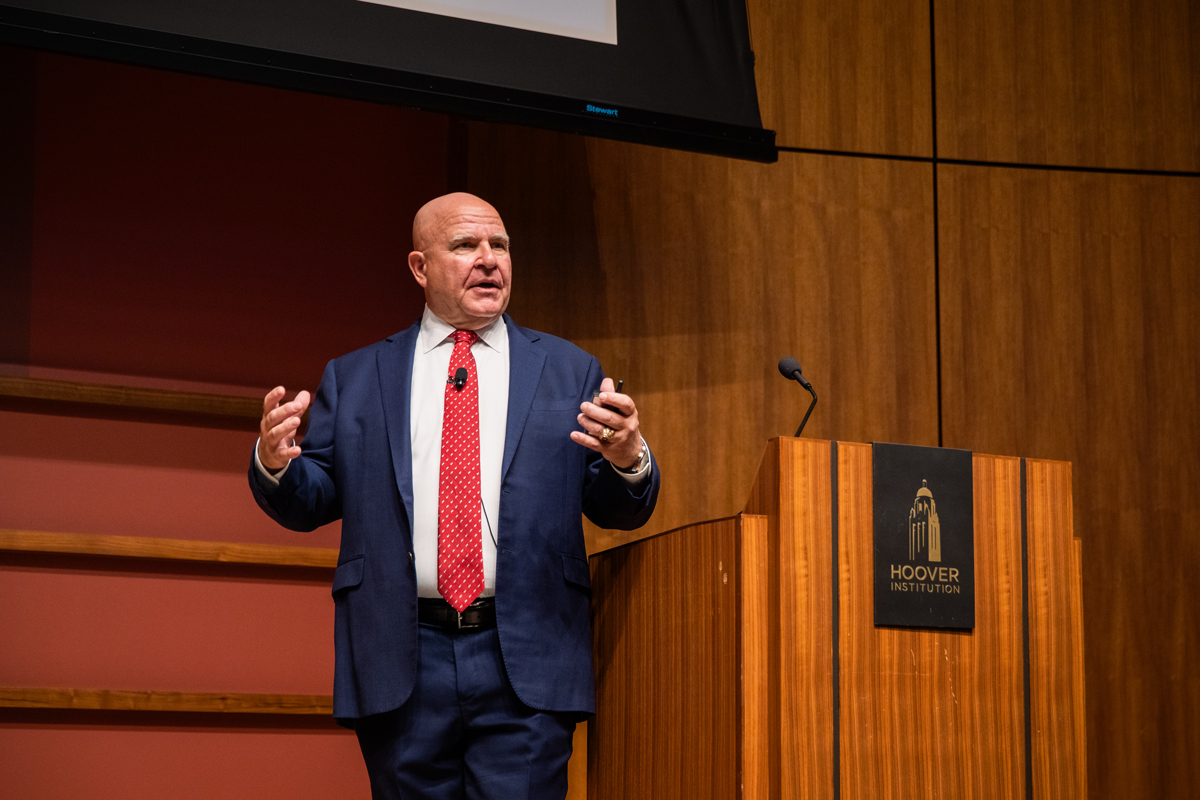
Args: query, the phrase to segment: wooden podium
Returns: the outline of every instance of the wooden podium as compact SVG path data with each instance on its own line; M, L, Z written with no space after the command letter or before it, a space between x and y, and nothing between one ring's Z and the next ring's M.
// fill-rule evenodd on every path
M769 441L745 513L676 530L597 554L592 559L598 713L588 729L588 796L594 800L700 798L881 800L885 798L1080 798L1087 796L1080 543L1073 537L1070 463L978 455L973 456L976 627L969 631L875 628L873 612L872 446L862 444L783 438Z

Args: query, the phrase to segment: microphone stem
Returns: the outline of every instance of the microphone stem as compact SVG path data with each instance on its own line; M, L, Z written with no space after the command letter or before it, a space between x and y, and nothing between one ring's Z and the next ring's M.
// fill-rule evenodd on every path
M795 438L799 438L817 402L817 396L815 392L810 386L805 386L806 390L812 395L812 400L795 434Z

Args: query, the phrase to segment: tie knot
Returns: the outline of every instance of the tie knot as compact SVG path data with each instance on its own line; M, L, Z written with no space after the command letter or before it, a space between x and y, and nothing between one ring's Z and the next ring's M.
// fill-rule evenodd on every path
M468 330L455 330L452 335L456 345L465 344L469 346L474 344L480 338L476 332Z

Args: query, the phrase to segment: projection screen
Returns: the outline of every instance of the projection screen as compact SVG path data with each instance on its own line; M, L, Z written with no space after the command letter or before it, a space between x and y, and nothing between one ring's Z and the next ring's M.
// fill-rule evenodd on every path
M777 160L773 132L761 128L744 0L171 0L0 0L0 42L499 121L763 161Z

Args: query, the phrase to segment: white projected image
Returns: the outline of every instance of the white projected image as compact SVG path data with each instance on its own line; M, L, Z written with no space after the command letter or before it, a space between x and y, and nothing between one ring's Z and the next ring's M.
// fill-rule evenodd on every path
M617 45L616 0L362 0L368 2L405 9L609 44Z

